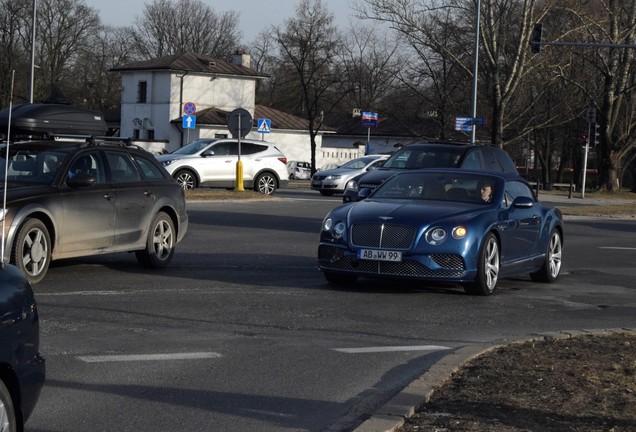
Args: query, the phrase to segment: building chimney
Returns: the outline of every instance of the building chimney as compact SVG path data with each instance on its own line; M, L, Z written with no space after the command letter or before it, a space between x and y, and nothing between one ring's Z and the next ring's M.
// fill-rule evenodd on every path
M251 63L251 57L249 53L245 50L242 48L238 48L235 52L232 57L232 62L233 64L237 64L249 68Z

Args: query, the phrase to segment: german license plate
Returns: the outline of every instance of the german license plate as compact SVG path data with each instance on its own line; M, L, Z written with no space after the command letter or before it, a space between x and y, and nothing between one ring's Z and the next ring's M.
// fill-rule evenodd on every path
M358 259L380 261L384 261L401 262L402 258L402 252L398 251L376 250L374 249L362 249L358 251Z

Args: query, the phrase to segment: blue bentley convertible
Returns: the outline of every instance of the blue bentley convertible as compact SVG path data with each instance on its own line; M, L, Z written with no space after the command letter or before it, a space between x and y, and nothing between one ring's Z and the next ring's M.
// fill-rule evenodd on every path
M559 275L562 263L563 225L561 211L538 202L530 186L519 175L445 169L426 169L398 173L386 181L365 199L355 203L341 205L330 212L323 221L318 254L319 266L328 282L336 284L352 284L360 277L407 279L460 284L468 294L489 295L494 292L499 278L527 274L535 281L554 282Z

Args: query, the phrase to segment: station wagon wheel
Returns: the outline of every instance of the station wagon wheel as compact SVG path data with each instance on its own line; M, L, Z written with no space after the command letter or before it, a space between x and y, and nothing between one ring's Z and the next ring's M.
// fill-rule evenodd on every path
M176 172L174 176L175 180L180 184L183 189L188 190L193 189L197 187L197 179L195 174L191 170L183 169Z
M17 424L15 411L10 393L4 383L0 380L0 431L7 432L17 432Z
M272 194L276 190L278 182L276 178L273 174L269 173L261 173L257 178L255 184L255 190L261 193L266 194Z
M41 281L44 277L48 269L51 258L51 244L50 235L47 228L43 222L38 219L32 218L26 220L24 224L19 229L13 249L11 260L25 275L30 283L34 284Z
M357 280L357 276L353 275L337 273L329 272L325 271L323 273L326 280L330 283L336 285L341 285L341 286L354 284Z
M466 286L465 290L468 294L475 295L491 295L495 290L498 278L500 262L499 246L496 238L494 234L490 233L485 237L479 252L478 259L477 277L474 283Z
M170 263L175 251L176 234L173 221L166 212L159 212L153 219L148 233L146 249L140 251L136 251L136 256L138 260L143 266L151 268L161 268L165 267Z
M529 275L533 281L551 283L557 279L559 275L562 263L562 240L559 231L555 229L551 234L548 243L544 262L540 270Z

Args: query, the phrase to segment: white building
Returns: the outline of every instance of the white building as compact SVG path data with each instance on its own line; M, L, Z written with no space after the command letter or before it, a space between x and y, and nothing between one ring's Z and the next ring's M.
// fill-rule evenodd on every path
M253 116L253 128L246 138L259 139L275 143L289 160L309 161L311 154L307 120L267 107L255 104L256 82L266 76L250 68L250 55L238 50L231 63L192 53L181 54L119 66L110 70L120 73L122 86L120 136L129 137L149 150L157 152L164 150L171 151L199 138L222 137L232 136L227 127L227 118L234 109L243 108ZM188 103L195 104L196 110L191 120L195 120L195 128L184 128L184 106ZM270 133L259 133L256 127L257 121L262 118L271 120ZM318 167L327 162L321 158L322 134L316 137L316 163Z

